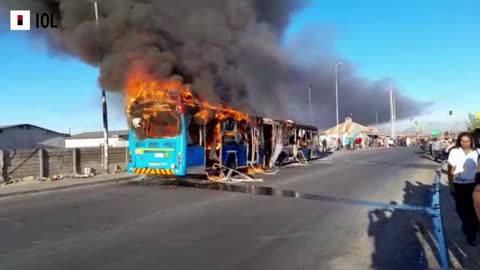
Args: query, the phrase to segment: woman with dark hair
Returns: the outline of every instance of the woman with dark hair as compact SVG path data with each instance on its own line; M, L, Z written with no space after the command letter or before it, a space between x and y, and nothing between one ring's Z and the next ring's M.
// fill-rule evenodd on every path
M448 174L449 186L454 188L453 194L455 199L456 207L456 211L462 223L462 230L466 237L469 245L475 246L475 240L478 229L478 221L474 207L473 196L473 192L475 188L475 181L478 162L478 153L474 148L472 134L465 132L459 135L458 138L456 147L450 151L448 162Z

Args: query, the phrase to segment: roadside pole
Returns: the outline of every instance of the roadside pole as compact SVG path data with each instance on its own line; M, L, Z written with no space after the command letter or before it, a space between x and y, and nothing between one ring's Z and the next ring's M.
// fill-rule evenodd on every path
M311 94L312 86L313 85L309 85L309 89L308 87L309 93L309 109L310 119L311 125L314 125L312 110Z
M342 63L340 62L335 64L335 84L336 102L336 125L338 129L338 137L341 143L342 146L343 144L343 140L339 126L339 103L338 84L338 67L342 65Z
M394 117L393 99L393 91L391 87L389 92L390 94L390 105L391 123L391 136L393 140L395 135Z
M107 104L105 88L101 87L102 93L102 107L103 123L104 145L104 149L103 147L104 152L103 157L103 165L104 169L108 174L109 172L109 159L108 128L108 117ZM98 12L98 6L96 1L95 0L94 5L96 24L97 30L98 28L99 23ZM100 58L102 61L103 57L103 53L100 46Z

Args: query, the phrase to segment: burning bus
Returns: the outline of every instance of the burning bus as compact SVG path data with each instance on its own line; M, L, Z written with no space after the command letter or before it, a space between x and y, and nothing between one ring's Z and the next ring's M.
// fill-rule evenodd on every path
M226 106L215 106L194 96L188 85L183 85L181 81L173 79L158 80L132 75L127 83L126 96L126 107L130 132L129 141L128 172L138 174L150 174L170 176L182 176L205 173L216 164L233 169L245 169L249 167L272 167L276 164L281 165L296 159L300 151L305 159L314 158L319 149L316 128L297 124L292 121L276 121L253 116Z

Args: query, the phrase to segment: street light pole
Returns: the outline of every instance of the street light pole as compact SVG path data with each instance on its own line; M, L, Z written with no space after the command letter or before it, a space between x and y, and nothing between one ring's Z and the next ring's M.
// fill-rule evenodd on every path
M310 121L312 125L314 125L313 121L312 106L311 99L311 95L312 85L309 85L308 89L309 91L309 105Z
M418 121L415 121L416 135L416 140L418 144L419 141L419 126Z
M101 88L102 92L102 106L103 122L104 144L104 148L103 163L104 169L108 174L109 172L109 152L108 147L109 149L108 140L108 121L107 106L106 93L104 88L103 87ZM98 7L97 2L95 0L94 5L96 24L97 29L99 24ZM103 53L100 46L100 58L102 59L103 57Z
M393 105L393 117L394 129L394 133L395 139L397 134L396 117L396 100L395 91L392 86Z
M419 122L417 120L410 118L410 121L414 122L415 126L416 140L417 143L419 143Z
M389 92L390 94L390 106L391 124L391 136L394 141L395 138L395 132L394 119L394 115L393 98L393 91L391 87Z
M340 140L341 138L340 129L338 128L339 122L339 104L338 87L338 67L342 65L342 63L340 62L335 64L335 82L336 100L336 123L338 130Z

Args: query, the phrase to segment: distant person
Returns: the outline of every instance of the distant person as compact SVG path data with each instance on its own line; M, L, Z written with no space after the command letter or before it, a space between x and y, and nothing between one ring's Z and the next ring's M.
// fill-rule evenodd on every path
M322 141L322 150L323 152L327 152L327 140L325 137Z
M455 148L456 146L455 140L451 138L448 141L448 146L447 144L446 150L447 154L449 154L451 150Z
M478 153L474 148L472 135L467 132L459 134L456 147L451 150L448 159L448 178L450 190L454 197L456 205L456 211L462 223L462 231L466 236L468 244L472 246L476 245L475 241L479 222L474 207L473 194L476 184L476 175L478 163Z
M432 144L433 156L436 162L437 160L438 162L439 155L442 148L441 140L440 142L438 139L439 138L434 138L434 142Z

